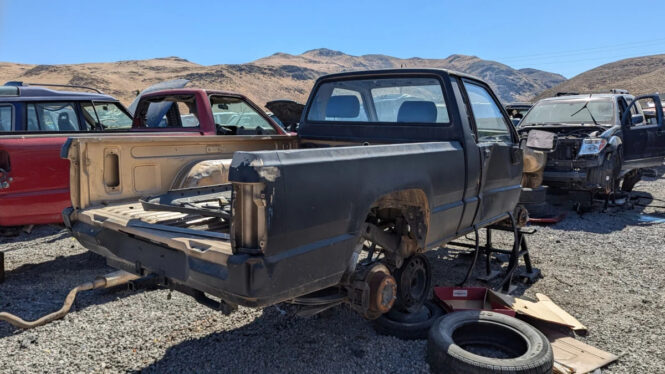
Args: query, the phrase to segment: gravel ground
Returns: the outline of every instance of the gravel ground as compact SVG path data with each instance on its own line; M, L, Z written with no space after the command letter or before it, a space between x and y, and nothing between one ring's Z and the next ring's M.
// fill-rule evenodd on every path
M86 291L80 295L72 312L63 319L30 331L20 331L0 321L0 373L31 372L121 372L134 371L157 372L373 372L428 372L424 359L425 341L405 342L395 338L376 335L368 323L345 307L338 307L319 316L304 318L293 316L293 307L282 305L262 309L241 308L228 317L197 304L188 296L165 290L133 291L119 289ZM534 264L546 276L533 285L520 287L518 293L534 298L536 292L546 294L589 328L589 335L581 340L620 356L619 361L604 369L604 373L665 373L665 244L665 224L645 224L637 221L641 212L665 218L665 177L640 182L636 188L640 203L649 207L611 207L605 214L598 208L581 216L569 210L567 219L556 225L537 228L538 232L528 238ZM112 270L100 257L86 251L62 229L54 226L40 226L31 233L12 238L0 238L0 249L6 256L7 280L0 287L0 308L31 320L59 308L69 288ZM460 280L471 259L457 251L443 248L428 254L434 265L434 284L451 285ZM507 235L495 235L495 243L507 245Z

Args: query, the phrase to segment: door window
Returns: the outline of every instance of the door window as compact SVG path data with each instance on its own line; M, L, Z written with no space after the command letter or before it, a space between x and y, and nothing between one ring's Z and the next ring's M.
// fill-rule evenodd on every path
M13 127L13 106L9 105L2 105L0 108L0 132L8 132L12 131Z
M90 128L96 128L100 127L103 130L109 130L128 129L132 127L132 119L117 103L101 102L97 102L89 103L81 103L83 110L84 119Z
M76 132L81 131L74 103L70 102L48 102L44 103L27 104L27 125L28 131L59 132ZM83 132L91 129L84 126Z
M471 108L474 117L478 135L478 141L481 142L493 141L512 142L512 136L507 123L498 105L486 88L476 84L464 82Z

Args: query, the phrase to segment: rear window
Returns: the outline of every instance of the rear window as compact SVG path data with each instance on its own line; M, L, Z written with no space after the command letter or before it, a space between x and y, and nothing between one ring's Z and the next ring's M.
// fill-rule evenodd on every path
M140 112L136 113L142 126L152 128L195 128L199 127L196 98L192 95L171 95L162 97L151 97L147 99L148 102L147 107L139 108Z
M0 105L0 132L7 132L12 131L13 125L13 107L10 105Z
M440 83L436 78L413 77L415 78L387 78L351 80L323 83L319 87L308 112L307 119L311 121L356 122L409 123L417 124L450 123L449 116Z

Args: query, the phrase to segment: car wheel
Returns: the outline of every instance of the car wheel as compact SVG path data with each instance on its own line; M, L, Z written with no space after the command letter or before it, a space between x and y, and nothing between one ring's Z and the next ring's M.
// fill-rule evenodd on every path
M433 373L471 373L475 374L496 373L528 373L532 374L551 373L554 363L552 348L547 338L539 331L525 322L502 314L486 311L463 311L449 314L437 320L429 331L427 350L427 360Z
M378 318L372 321L372 325L376 332L382 335L394 336L404 340L412 340L427 339L429 330L436 320L444 314L444 310L432 301L427 301L422 306L420 310L410 313L403 312L395 308Z
M420 310L423 304L431 296L431 285L432 281L431 266L426 256L419 254L410 257L404 261L404 264L394 272L394 276L397 282L397 296L394 308L398 309L404 312L415 312Z

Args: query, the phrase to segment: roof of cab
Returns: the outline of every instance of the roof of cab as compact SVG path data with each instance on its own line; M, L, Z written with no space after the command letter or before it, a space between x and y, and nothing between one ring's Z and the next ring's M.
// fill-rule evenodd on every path
M111 96L102 94L83 92L77 92L54 90L37 86L2 86L0 92L0 102L12 102L35 101L61 100L82 101L92 100L101 101L110 101L117 102L118 100Z
M400 69L385 69L367 70L335 73L322 76L318 79L318 81L349 77L356 77L378 75L403 74L439 74L443 73L460 77L483 81L481 78L471 75L452 70L439 68L402 68Z

